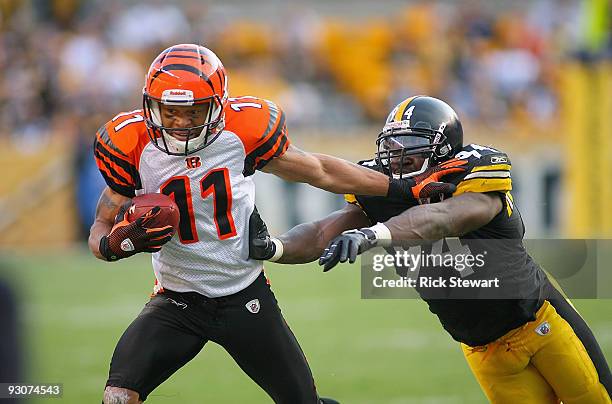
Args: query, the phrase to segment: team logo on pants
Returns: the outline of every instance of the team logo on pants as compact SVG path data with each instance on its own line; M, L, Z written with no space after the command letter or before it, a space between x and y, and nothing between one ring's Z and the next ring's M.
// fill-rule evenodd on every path
M177 301L169 297L165 299L173 304L182 309L186 309L187 308L187 304L183 302L177 302Z
M537 327L535 331L538 334L542 336L544 336L550 333L551 330L550 325L548 322L544 322Z
M258 313L260 309L260 304L258 299L254 299L250 301L245 305L245 306L249 312L250 312L254 314Z

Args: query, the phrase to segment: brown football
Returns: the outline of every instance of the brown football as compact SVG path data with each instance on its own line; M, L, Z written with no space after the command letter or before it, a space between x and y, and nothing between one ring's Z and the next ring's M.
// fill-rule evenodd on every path
M143 215L153 208L159 206L161 210L159 214L154 219L151 224L155 227L161 227L171 225L175 231L178 229L180 217L178 207L172 198L166 195L159 193L151 193L137 196L132 199L132 205L129 209L127 218L130 223Z

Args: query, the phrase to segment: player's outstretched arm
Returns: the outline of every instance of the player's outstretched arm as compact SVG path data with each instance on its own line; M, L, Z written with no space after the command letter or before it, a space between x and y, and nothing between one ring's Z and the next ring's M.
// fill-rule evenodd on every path
M419 198L442 194L452 194L456 188L453 184L442 182L441 178L446 175L464 170L464 168L454 166L450 167L437 167L415 178L391 179L385 174L347 161L339 158L323 154L305 152L292 145L283 155L270 161L267 165L263 167L262 171L276 175L288 181L303 182L333 193L384 196L412 201L412 205L416 205Z
M370 225L369 220L361 209L354 205L348 205L341 209L334 212L322 219L313 222L301 224L296 226L277 238L271 238L263 221L256 210L250 220L250 258L262 260L269 260L287 264L293 264L310 262L316 260L321 254L329 242L335 237L348 229L357 228Z
M132 199L122 195L114 191L108 186L102 192L97 205L95 221L91 227L88 242L89 248L96 257L100 259L105 260L99 249L101 238L109 234L114 224L116 216L123 205Z
M410 245L410 240L416 240L415 245L424 240L438 240L443 238L460 236L483 226L492 220L502 209L502 203L498 193L467 193L436 203L416 206L407 210L383 223L379 223L374 226L348 231L333 239L319 260L319 264L324 266L324 271L328 271L340 262L355 262L357 255L377 245L382 241L395 241Z
M261 171L276 175L288 181L308 183L313 186L338 194L351 193L365 195L386 196L389 191L389 177L382 173L369 169L339 158L323 154L305 152L292 145L283 155L269 162Z

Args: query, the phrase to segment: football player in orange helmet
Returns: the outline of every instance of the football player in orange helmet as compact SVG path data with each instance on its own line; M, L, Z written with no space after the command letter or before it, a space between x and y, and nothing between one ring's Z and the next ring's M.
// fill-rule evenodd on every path
M169 154L187 155L198 151L207 146L224 127L224 120L229 98L227 75L223 65L217 56L207 48L199 46L183 46L183 48L175 47L168 48L155 59L148 72L143 90L143 110L151 142L157 147ZM170 121L176 112L187 107L193 107L193 117L197 120L194 125L177 129L171 126Z
M100 259L114 261L142 252L151 252L156 279L153 297L122 336L114 352L104 396L105 403L134 403L144 401L149 393L195 356L210 339L227 350L246 373L278 403L306 403L333 402L318 397L309 366L300 347L284 319L263 273L262 261L248 258L249 219L256 210L252 174L258 169L291 181L304 182L331 192L386 196L414 201L415 180L390 178L386 175L331 156L301 151L290 143L283 110L271 101L249 96L229 98L228 79L222 63L212 51L195 43L170 46L156 57L148 72L143 92L143 109L120 113L100 128L96 137L94 151L98 167L107 184L101 196L89 239L90 250ZM136 195L158 192L171 196L179 208L180 220L176 237L168 226L154 227L149 220L138 220L120 227L113 227L120 208Z

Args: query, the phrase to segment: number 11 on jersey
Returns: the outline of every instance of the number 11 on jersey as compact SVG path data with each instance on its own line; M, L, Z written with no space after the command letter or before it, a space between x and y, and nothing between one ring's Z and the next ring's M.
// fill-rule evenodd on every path
M200 181L200 195L202 199L213 196L213 216L219 239L223 240L237 235L231 211L232 203L232 196L229 178L229 172L227 168L220 168L209 171ZM161 193L172 197L179 208L180 220L178 232L180 241L185 244L199 242L193 207L194 199L191 191L190 180L187 176L177 176L171 178L160 187Z

